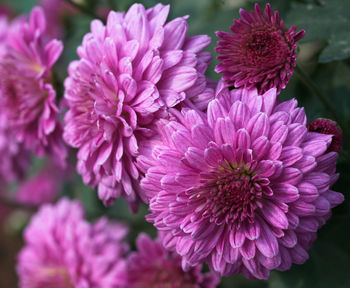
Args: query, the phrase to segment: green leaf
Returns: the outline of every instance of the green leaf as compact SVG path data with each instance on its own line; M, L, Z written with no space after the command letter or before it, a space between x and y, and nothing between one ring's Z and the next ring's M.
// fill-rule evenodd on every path
M322 1L315 1L312 3L292 3L290 12L287 17L287 26L295 25L300 29L306 29L306 36L300 42L305 42L317 40L325 40L328 44L319 57L319 62L323 63L350 58L350 35L349 31L350 23L350 1L338 0L327 0Z
M0 1L0 3L5 3L11 7L13 7L16 13L27 13L36 5L38 5L39 0L12 0L10 1Z

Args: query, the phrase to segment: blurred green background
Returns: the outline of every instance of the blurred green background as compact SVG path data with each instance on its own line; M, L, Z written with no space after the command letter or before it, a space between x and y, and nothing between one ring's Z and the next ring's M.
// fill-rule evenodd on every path
M338 161L338 171L341 176L333 189L345 194L345 202L333 211L333 216L319 232L319 237L310 251L310 259L303 265L294 265L289 272L272 272L269 281L250 281L241 276L224 277L219 287L246 288L250 287L283 288L330 288L350 288L350 205L348 200L350 181L350 16L350 0L322 0L271 0L272 9L279 11L287 26L296 25L298 29L306 29L306 35L299 43L298 65L308 74L332 105L344 134L343 150ZM201 34L209 34L212 38L212 43L208 50L214 54L213 64L208 68L208 76L216 80L221 76L213 72L216 63L214 49L217 39L214 33L218 30L228 31L234 18L238 17L239 7L250 11L256 1L234 0L223 1L215 0L191 0L155 1L140 1L148 8L159 2L171 4L170 19L189 14L189 31L190 35ZM154 236L156 231L151 224L145 222L144 217L148 209L143 206L136 215L130 213L124 200L119 200L111 207L105 208L97 198L96 192L82 184L80 177L76 175L73 181L65 183L62 194L81 199L85 205L87 218L91 220L106 214L112 219L125 221L131 226L129 239L132 247L136 236L141 231L145 231ZM13 207L1 228L0 237L0 287L7 288L16 287L16 277L14 271L15 255L21 246L21 232L31 215L31 211L22 211ZM58 76L58 81L62 83L65 77L68 63L77 57L75 50L81 42L83 36L89 29L89 24L92 18L85 14L79 13L66 20L66 31L64 37L65 50L55 71ZM297 98L300 105L305 107L309 122L320 117L334 119L329 111L309 89L294 75L286 89L281 92L282 99ZM123 12L135 2L126 0L78 0L89 11L112 8ZM26 13L40 1L33 0L0 0L0 4L6 4L12 7L16 14ZM58 97L62 97L62 89L60 89ZM257 1L263 5L268 1Z

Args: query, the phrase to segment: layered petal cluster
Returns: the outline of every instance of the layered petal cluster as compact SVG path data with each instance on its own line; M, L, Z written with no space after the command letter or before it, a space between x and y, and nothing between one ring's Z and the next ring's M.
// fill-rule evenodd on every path
M210 53L201 51L210 43L210 38L204 35L187 37L187 26L186 17L177 18L165 24L170 7L159 4L147 10L140 4L135 4L125 13L110 12L105 27L99 19L91 23L91 32L84 36L82 45L77 49L80 61L73 61L69 67L69 76L65 82L65 99L69 108L65 118L66 123L64 137L68 144L79 149L77 169L86 184L98 187L99 196L106 205L113 203L115 198L122 196L126 198L133 208L137 207L137 203L143 198L139 185L139 172L134 163L137 155L139 142L153 135L153 121L160 117L167 117L167 110L184 103L204 108L213 95L213 89L207 88L204 73L210 61Z
M108 223L107 219L103 218L92 224L85 221L82 207L79 202L62 199L55 205L43 205L38 212L32 219L24 234L25 246L21 251L18 258L17 272L19 277L20 288L46 288L50 287L69 288L83 288L87 287L102 288L111 288L124 287L126 279L124 255L128 249L123 239L127 231L126 227L118 223Z
M216 52L220 54L216 58L221 62L216 66L215 71L223 74L223 79L230 85L234 85L235 87L258 88L259 93L263 93L272 88L276 87L278 92L286 86L293 73L294 66L296 65L296 42L304 36L305 32L304 30L297 32L295 25L286 30L283 20L280 19L278 11L273 11L269 3L267 4L264 13L257 3L255 9L249 13L242 9L240 11L241 19L234 19L234 24L230 27L231 33L219 31L215 34L223 40L217 42Z
M140 234L137 239L136 245L138 251L130 254L127 264L128 270L128 283L127 288L143 288L147 287L158 288L162 288L166 287L171 288L214 288L218 284L219 280L215 274L211 273L202 274L201 271L202 265L195 266L185 272L181 266L181 257L175 253L166 250L159 239L153 240L145 234Z
M226 276L242 272L248 278L268 279L271 269L284 270L290 269L292 263L302 264L308 257L307 251L315 240L317 231L331 215L331 208L343 202L343 195L330 189L339 176L335 172L335 166L338 153L327 151L333 136L308 131L304 109L298 107L295 99L285 102L278 103L275 87L260 96L255 89L240 89L230 91L219 84L217 98L209 103L207 116L193 110L184 110L178 121L164 121L159 130L162 136L162 140L139 159L140 165L149 168L141 184L150 200L150 214L146 218L165 234L163 244L184 257L184 268L206 261L212 270Z
M48 154L55 158L58 162L63 163L66 155L66 150L61 136L62 130L57 118L58 109L55 103L56 97L56 93L52 84L52 77L51 68L62 52L62 43L56 40L48 41L45 34L46 28L45 18L41 8L37 7L31 11L28 23L22 18L14 20L8 29L5 54L0 60L0 102L7 118L9 129L13 130L16 135L19 142L23 142L27 148L33 151L40 156Z

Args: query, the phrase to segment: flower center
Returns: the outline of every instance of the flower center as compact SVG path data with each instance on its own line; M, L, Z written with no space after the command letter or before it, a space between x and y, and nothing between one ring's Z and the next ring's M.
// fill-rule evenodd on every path
M253 34L252 36L253 40L249 43L248 44L248 53L253 54L254 54L254 56L264 57L268 54L270 49L272 45L273 39L271 39L270 35L263 33L259 33L257 34Z
M247 34L245 38L244 49L247 61L250 66L255 66L257 65L265 67L272 67L278 64L284 63L286 55L288 52L288 46L285 42L285 40L282 35L281 31L271 27L264 27L260 28L253 29L250 34Z
M205 202L203 203L202 216L205 217L209 217L209 221L220 225L224 223L229 224L235 223L238 225L245 220L251 222L255 222L255 210L259 207L261 208L262 206L259 200L265 195L270 194L270 189L268 186L270 183L268 179L255 174L244 167L238 167L236 168L226 168L213 171L205 177L206 179L198 191L200 196L196 197L201 199L205 198Z

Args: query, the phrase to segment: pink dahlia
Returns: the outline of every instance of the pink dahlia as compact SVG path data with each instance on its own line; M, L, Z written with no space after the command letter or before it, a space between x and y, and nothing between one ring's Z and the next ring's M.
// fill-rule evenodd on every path
M314 120L307 125L309 131L312 132L316 132L333 136L331 144L328 148L327 152L332 152L330 151L338 152L340 151L342 147L342 143L343 139L342 132L340 128L337 124L337 123L333 121L328 119L319 118Z
M160 239L153 240L145 234L140 234L137 239L137 243L136 244L138 251L130 254L127 264L128 270L128 283L127 288L143 288L147 287L158 288L162 288L166 287L171 288L215 288L220 279L212 273L202 274L201 272L202 264L194 267L185 272L181 266L181 257L175 253L167 251L162 245Z
M210 37L203 35L187 37L187 26L186 17L177 18L165 24L170 6L157 5L147 10L140 4L135 4L125 13L110 12L105 27L99 19L91 23L91 32L84 36L82 45L77 49L80 61L73 61L69 67L69 76L65 82L65 99L69 108L65 118L66 123L64 137L68 144L79 149L77 169L82 176L85 183L94 187L98 185L99 196L106 205L113 203L116 197L124 196L134 209L140 200L145 200L139 185L140 173L135 164L135 158L138 154L139 142L154 135L152 122L159 117L166 117L167 108L177 107L182 103L204 107L213 95L207 87L204 73L210 60L210 53L201 51L210 43Z
M275 87L262 95L257 94L257 89L221 90L216 99L209 103L207 118L199 112L192 110L184 111L177 121L164 122L160 129L162 139L153 149L149 157L140 157L141 164L150 166L141 184L150 200L150 215L146 218L165 234L163 244L169 249L176 250L183 258L184 268L204 262L208 263L212 270L226 276L242 272L248 278L268 279L271 269L284 270L290 269L292 263L302 264L308 257L307 251L315 240L317 231L331 215L331 208L343 202L343 195L330 189L339 176L335 172L337 152L327 152L333 136L307 131L304 108L298 108L296 99L277 104Z
M249 13L242 9L240 11L241 19L235 19L233 24L230 28L232 34L227 32L219 31L215 34L223 40L217 42L216 52L220 54L217 58L220 62L214 70L219 73L223 73L223 78L228 84L237 87L244 87L248 88L257 87L260 94L274 87L277 88L277 92L286 87L289 80L293 73L293 69L296 64L296 42L304 36L305 32L304 30L297 32L295 26L290 27L288 31L285 27L283 20L280 20L278 11L273 11L270 4L266 4L264 15L260 7L257 3L254 10Z
M46 204L39 211L32 219L24 233L25 246L21 251L18 258L17 272L19 276L20 287L27 288L83 288L87 287L102 288L111 288L124 287L126 277L124 256L128 246L122 241L127 231L122 224L108 223L107 219L103 218L92 224L85 221L83 215L83 209L79 202L62 199L55 206Z
M62 129L57 119L58 109L55 103L56 97L56 93L52 84L52 77L51 68L62 52L62 43L56 40L47 41L45 32L46 28L45 18L41 8L37 7L31 11L28 24L24 18L16 19L9 28L7 37L6 54L0 61L0 100L7 118L9 129L13 130L17 136L17 140L24 143L26 147L34 151L37 155L41 156L47 153L54 157L58 161L62 162L65 157L66 153L65 147L61 138Z

